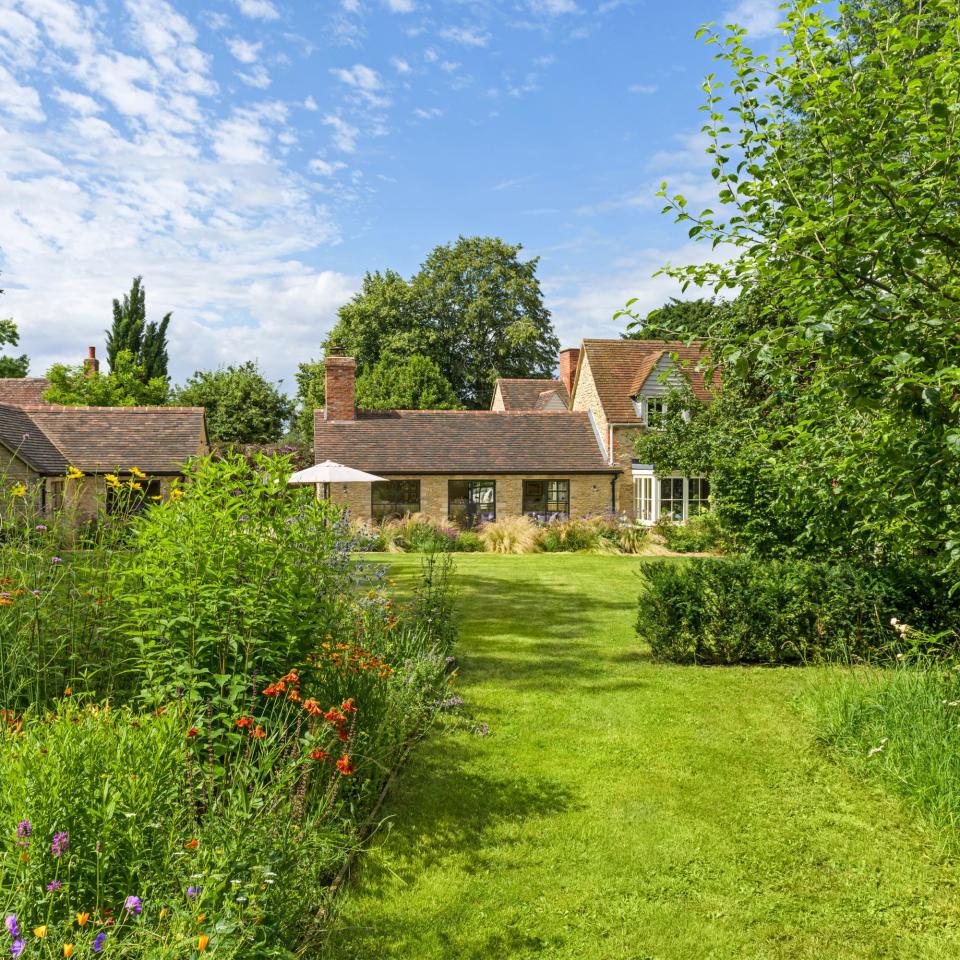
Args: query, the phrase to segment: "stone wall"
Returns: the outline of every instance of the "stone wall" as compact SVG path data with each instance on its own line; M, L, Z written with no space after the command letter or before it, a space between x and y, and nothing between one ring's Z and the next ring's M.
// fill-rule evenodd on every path
M572 517L609 512L611 508L611 474L603 474L563 477L532 474L526 475L471 475L461 474L418 476L386 475L387 479L420 480L420 512L443 521L448 517L448 481L456 479L496 480L496 512L498 518L522 513L522 489L524 480L570 479L570 512ZM346 507L353 519L369 519L371 515L371 484L332 484L330 494L331 501Z
M605 449L608 441L608 422L602 406L591 369L587 352L583 351L579 364L579 368L576 392L572 400L571 409L578 411L588 411L593 414L594 420L603 442L605 452L609 457L609 451Z
M613 427L613 444L616 465L620 467L621 471L618 477L616 496L617 500L616 511L618 515L624 515L631 519L635 519L632 467L632 461L634 457L633 439L639 431L637 427Z
M20 482L28 483L37 478L38 474L34 471L22 460L0 446L0 482L10 485Z

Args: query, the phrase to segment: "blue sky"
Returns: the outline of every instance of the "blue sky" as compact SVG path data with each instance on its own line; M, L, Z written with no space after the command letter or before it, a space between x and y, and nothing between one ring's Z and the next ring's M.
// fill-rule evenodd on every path
M585 335L617 335L613 313L631 296L650 309L675 292L669 281L652 275L663 263L707 258L661 210L655 192L661 179L698 202L712 197L700 136L700 80L711 68L710 51L692 37L705 20L746 24L761 45L774 42L776 0L284 0L0 0L0 287L0 315L16 319L36 375L56 360L77 361L88 343L101 345L112 299L143 273L152 317L172 309L171 370L177 380L193 370L253 358L290 389L297 361L319 356L319 343L365 271L390 267L410 275L433 246L472 233L499 235L541 258L539 274L559 335L569 346Z

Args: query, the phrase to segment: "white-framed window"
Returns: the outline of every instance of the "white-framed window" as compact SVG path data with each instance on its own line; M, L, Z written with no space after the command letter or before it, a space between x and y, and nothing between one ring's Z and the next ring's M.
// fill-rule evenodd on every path
M646 397L638 396L633 398L633 403L636 414L649 429L662 429L664 418L667 412L667 405L664 397Z
M633 471L634 514L638 522L651 525L662 519L675 523L682 523L710 508L710 490L709 479L704 477L685 477L677 475L657 476L651 468L635 467Z

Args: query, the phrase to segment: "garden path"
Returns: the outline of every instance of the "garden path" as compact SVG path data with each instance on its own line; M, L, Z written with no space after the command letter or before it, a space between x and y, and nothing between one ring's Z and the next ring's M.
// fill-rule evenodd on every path
M826 960L856 958L928 960L960 956L960 914L955 866L937 856L933 834L900 804L860 782L820 751L800 703L806 686L827 679L827 669L682 668L654 663L634 639L637 559L576 555L502 556L479 554L458 556L460 687L473 721L490 725L485 737L465 727L434 736L420 747L386 807L388 822L361 861L354 884L343 897L330 955L342 959L490 960L537 957L579 960ZM416 557L390 557L400 589L418 569Z

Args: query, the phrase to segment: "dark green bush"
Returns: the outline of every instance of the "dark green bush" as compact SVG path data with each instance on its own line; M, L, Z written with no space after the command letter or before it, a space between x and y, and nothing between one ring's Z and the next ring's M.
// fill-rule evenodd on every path
M677 552L689 553L706 552L722 552L728 547L727 540L716 513L708 511L690 519L684 524L661 522L656 525L656 529L663 539L668 548Z
M821 660L865 660L887 657L894 653L900 636L890 626L891 617L934 633L960 623L960 597L949 598L945 584L934 575L923 571L794 561L764 561L741 557L710 557L686 561L660 560L643 564L642 575L646 583L640 598L638 634L650 644L655 657L682 663L728 664L737 663L798 663Z

